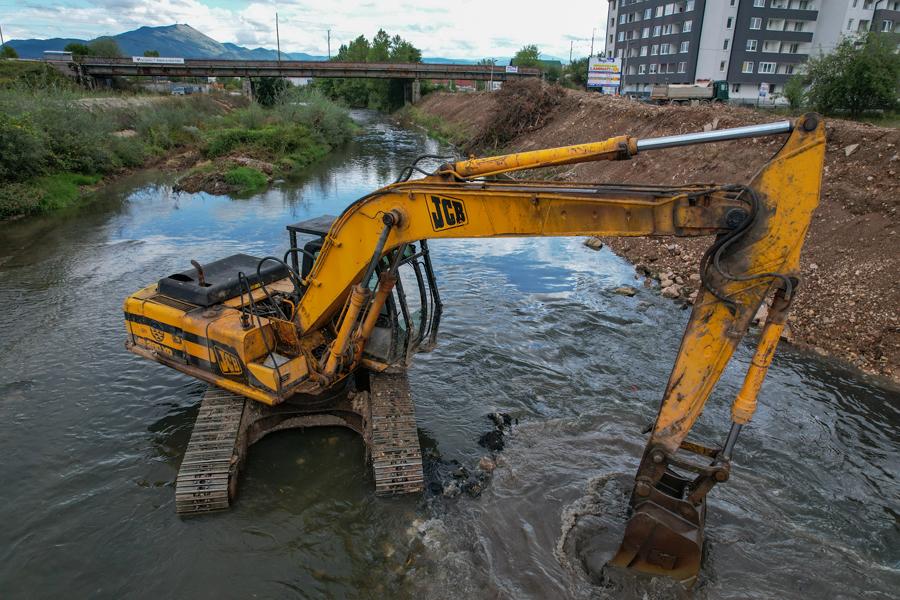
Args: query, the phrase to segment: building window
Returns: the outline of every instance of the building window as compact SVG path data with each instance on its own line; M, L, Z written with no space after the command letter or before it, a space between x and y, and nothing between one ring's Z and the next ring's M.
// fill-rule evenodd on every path
M754 39L748 39L746 43L746 51L750 52L754 52L757 51L758 43L758 41Z
M867 10L871 9L873 4L873 0L866 0L864 1L863 10Z
M759 17L752 17L750 20L750 29L753 30L760 30L762 25L762 19Z
M656 63L652 63L649 67L649 73L652 74L656 74L657 70L657 65Z
M694 10L695 1L693 0L687 0L685 8L685 12Z
M659 54L659 45L655 44L651 46L650 55L655 56Z
M733 17L728 17L726 23L726 27L727 29L731 29L733 26Z
M673 32L673 25L671 24L666 24L668 25L664 25L662 31L662 35L671 35Z
M624 41L624 32L620 31L619 33L618 31L618 41L620 42Z
M689 41L683 41L682 43L681 41L679 52L682 53L687 53L689 50Z
M660 55L667 55L671 53L670 50L670 44L666 43L665 44L661 44L659 49Z
M847 29L848 31L852 31L854 20L855 19L851 18L848 20Z
M664 13L666 16L671 15L674 13L674 3L670 3L665 5L665 9Z
M799 49L799 44L797 43L792 43L787 46L787 48L786 52L789 53L794 54L798 53Z
M752 61L745 61L742 65L742 73L753 73L754 67L754 62Z
M732 93L739 93L740 91L740 84L736 83L732 85Z
M640 56L643 57L648 55L648 46L642 46L640 50Z
M805 23L802 21L797 21L794 23L793 30L796 32L803 32Z
M652 9L647 7L644 11L644 15L643 16L644 20L647 20L652 18Z
M720 72L725 72L726 68L726 61L721 61L720 64L719 68Z
M730 41L727 37L723 42L723 50L728 50Z
M765 0L754 0L754 2L753 6L756 7L764 8L765 6Z
M892 32L893 30L893 21L891 20L882 20L881 32Z
M662 5L656 7L655 16L658 17L662 17L664 8Z
M760 62L759 65L758 73L763 74L774 74L776 71L776 63L772 62Z
M687 20L683 23L683 27L682 31L683 33L687 33L691 32L692 28L692 20Z
M638 74L642 75L646 73L646 66L645 64L641 64L638 68Z
M644 27L642 31L642 38L648 38L650 35L650 28L648 27Z
M678 65L678 73L686 73L686 62L679 62Z
M661 30L661 26L657 25L658 26L654 26L652 35L654 36L652 37L658 37L660 34Z
M619 18L619 24L625 24L626 20L626 16L625 14L621 14Z
M795 65L791 64L787 64L789 65L785 65L784 73L788 75L790 75L794 73Z

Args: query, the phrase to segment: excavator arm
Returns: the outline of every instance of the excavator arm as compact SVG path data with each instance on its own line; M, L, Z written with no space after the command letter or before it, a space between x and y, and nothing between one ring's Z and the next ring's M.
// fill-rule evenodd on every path
M300 337L315 335L332 322L336 333L321 364L311 370L322 386L355 369L379 311L396 280L396 267L382 271L374 292L368 288L376 266L394 251L416 241L443 238L487 238L513 236L717 236L699 266L702 283L638 471L631 499L632 512L620 550L610 564L654 574L666 574L690 585L700 568L706 495L713 486L729 479L731 454L740 429L754 414L757 395L770 363L799 281L799 255L813 212L818 203L825 148L824 122L816 114L807 114L796 121L648 140L623 136L596 143L446 164L430 176L385 187L350 205L333 224L308 277L294 318ZM648 186L486 180L480 178L512 171L599 160L625 160L649 150L723 140L789 133L785 146L746 184L726 185ZM709 449L686 438L760 305L772 293L775 297L742 388L733 403L731 427L721 446Z

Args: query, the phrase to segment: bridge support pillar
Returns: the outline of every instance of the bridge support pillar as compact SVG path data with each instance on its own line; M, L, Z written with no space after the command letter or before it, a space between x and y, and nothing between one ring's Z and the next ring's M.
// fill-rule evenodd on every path
M252 103L253 100L253 91L252 80L248 77L244 77L246 78L242 78L242 92L249 98Z
M414 79L411 84L411 102L414 104L418 103L421 99L421 79Z

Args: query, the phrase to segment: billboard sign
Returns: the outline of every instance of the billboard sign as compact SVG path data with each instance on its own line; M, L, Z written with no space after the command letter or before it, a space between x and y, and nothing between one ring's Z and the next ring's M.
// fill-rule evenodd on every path
M587 88L599 88L605 93L617 93L618 89L621 84L621 68L622 62L620 58L601 58L591 57L589 61L587 83Z
M167 64L184 65L184 58L164 57L154 57L132 56L133 63L142 64Z
M516 66L509 65L505 67L505 72L508 73L518 73L518 67Z

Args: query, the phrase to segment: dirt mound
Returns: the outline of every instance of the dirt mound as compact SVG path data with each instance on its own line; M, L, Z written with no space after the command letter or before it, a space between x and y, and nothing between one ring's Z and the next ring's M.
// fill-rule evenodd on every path
M826 124L828 142L821 204L814 217L801 261L803 280L789 322L794 341L849 362L867 371L900 380L900 261L898 226L900 131L830 118ZM727 105L657 107L620 98L568 91L540 129L519 135L501 150L513 152L599 140L624 133L642 138L768 122L781 118L766 113ZM574 165L554 174L556 179L604 182L674 184L693 182L745 182L781 147L783 137L735 141L656 151L625 161ZM697 273L699 256L710 243L708 239L617 239L604 240L613 250L658 276L668 272L684 281L682 295L691 293L690 275ZM439 94L426 97L419 109L464 127L468 115L495 115L497 108L489 94Z

